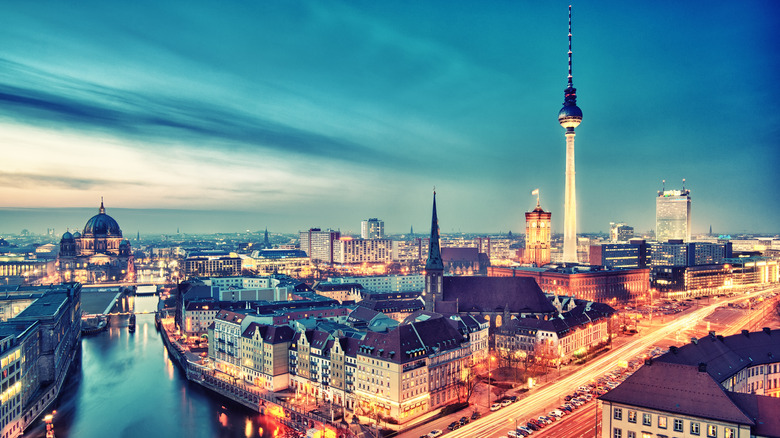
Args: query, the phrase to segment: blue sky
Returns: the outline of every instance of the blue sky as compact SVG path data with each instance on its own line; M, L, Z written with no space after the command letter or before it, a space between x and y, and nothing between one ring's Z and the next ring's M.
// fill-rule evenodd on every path
M268 229L289 233L315 226L358 232L360 219L380 217L389 232L428 231L432 188L436 185L441 231L520 232L524 227L523 213L535 205L532 189L540 188L543 208L552 211L554 228L562 227L565 140L557 119L567 75L567 3L519 1L301 2L77 2L51 2L7 2L0 32L0 138L4 158L0 164L0 232L19 231L24 225L56 228L79 227L86 221L35 216L38 208L97 208L101 196L125 232L202 232ZM609 221L622 220L643 231L654 227L655 193L666 178L668 188L678 188L685 177L693 199L693 231L738 232L778 232L780 228L778 110L780 53L775 30L780 4L769 2L586 2L573 4L574 83L584 115L575 140L579 231L607 230Z

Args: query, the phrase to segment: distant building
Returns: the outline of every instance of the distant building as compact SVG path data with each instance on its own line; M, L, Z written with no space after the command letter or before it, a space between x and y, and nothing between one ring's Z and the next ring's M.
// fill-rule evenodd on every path
M334 264L334 243L341 237L340 232L331 230L323 231L319 228L312 228L307 231L299 233L300 249L306 253L310 258L312 262L319 262L329 264Z
M613 243L622 242L626 242L630 239L634 237L634 228L623 223L618 223L610 222L610 241Z
M310 266L310 259L303 250L296 249L265 249L257 251L252 251L251 256L255 261L255 265L256 269L259 274L269 274L273 273L290 274Z
M665 242L652 243L650 246L650 263L653 267L662 266L692 266L714 264L722 264L725 259L732 257L732 246L730 242L719 243L709 242L685 242L679 239L672 239Z
M351 264L374 263L389 263L392 259L392 244L390 239L383 239L379 238L369 239L354 239L350 237L342 237L332 242L332 262L335 264Z
M382 220L375 218L371 218L361 222L361 239L382 239L385 237L384 228L384 223Z
M644 268L648 267L648 253L649 246L643 239L633 239L628 243L601 243L590 246L589 255L589 264L592 265L604 266L608 268L620 268L624 269L637 268Z
M411 274L409 275L395 275L383 276L361 277L346 277L328 278L327 282L332 284L343 283L356 283L362 286L363 290L380 293L407 292L420 292L424 289L425 283L425 276L421 274Z
M534 264L536 266L542 266L551 262L551 239L552 235L551 224L551 212L545 212L540 206L538 201L537 206L533 211L525 213L526 221L526 228L525 249L523 256L525 262Z
M115 220L106 213L101 199L99 213L88 220L83 230L83 234L78 232L72 234L68 232L64 233L60 242L60 250L58 258L58 268L61 280L65 282L77 281L83 283L92 283L134 281L135 277L135 271L133 253L129 240L123 238L121 229Z
M242 259L236 254L223 251L200 251L191 253L184 261L184 272L185 278L196 277L229 277L241 275L242 269Z
M32 258L29 256L20 254L18 255L7 254L9 255L0 255L0 285L11 285L51 283L53 279L59 280L59 274L57 270L57 261L52 258Z
M666 242L671 239L679 239L685 241L690 241L691 235L691 204L690 191L685 189L683 179L683 186L682 190L659 190L656 199L656 240L661 243Z

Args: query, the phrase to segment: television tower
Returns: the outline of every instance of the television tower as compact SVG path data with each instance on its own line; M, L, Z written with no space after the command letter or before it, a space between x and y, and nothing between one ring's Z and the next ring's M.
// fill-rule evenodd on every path
M569 21L568 80L568 87L564 90L565 98L563 106L558 115L559 124L565 128L566 146L565 196L564 215L564 233L563 262L570 263L577 263L576 206L576 198L574 148L575 129L582 121L582 111L576 104L576 90L573 86L572 68L571 29L571 4L569 10Z

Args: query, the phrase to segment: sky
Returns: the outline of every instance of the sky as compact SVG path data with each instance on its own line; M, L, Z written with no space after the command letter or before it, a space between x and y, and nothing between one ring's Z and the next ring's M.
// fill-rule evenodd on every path
M531 191L540 188L542 208L553 213L553 229L562 231L565 139L557 120L567 79L568 4L560 1L223 2L89 1L4 2L0 44L0 233L82 227L104 198L106 210L127 234L261 230L292 232L318 227L359 233L360 221L373 216L384 220L387 233L429 233L434 186L442 232L524 232L524 213L536 206ZM691 189L693 231L780 233L780 131L779 93L780 47L776 33L779 2L637 2L608 1L573 3L573 77L583 118L575 138L578 232L606 231L610 222L624 221L639 232L654 229L656 193L666 179L666 189Z

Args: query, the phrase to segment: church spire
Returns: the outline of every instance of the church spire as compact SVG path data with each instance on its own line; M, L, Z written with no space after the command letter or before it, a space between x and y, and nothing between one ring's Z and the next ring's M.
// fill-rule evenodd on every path
M443 263L441 255L440 242L440 238L437 214L436 201L436 193L434 189L433 196L432 221L431 226L431 232L429 246L429 253L426 265L426 270L443 270Z

